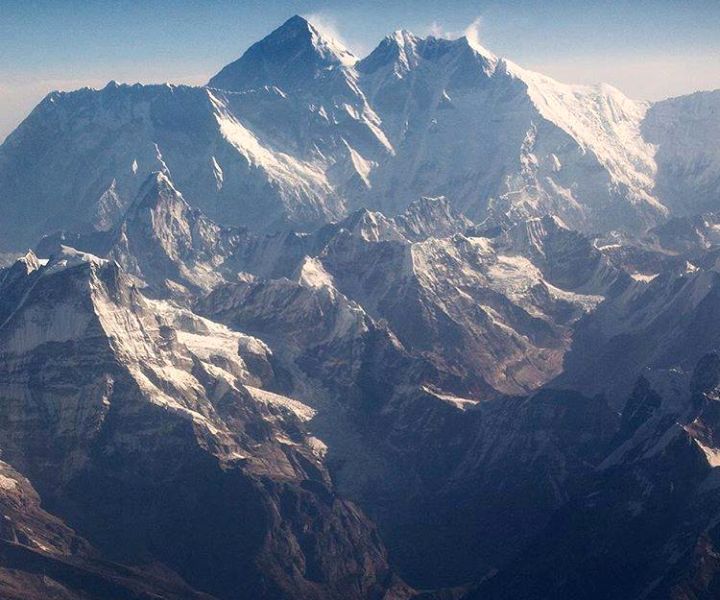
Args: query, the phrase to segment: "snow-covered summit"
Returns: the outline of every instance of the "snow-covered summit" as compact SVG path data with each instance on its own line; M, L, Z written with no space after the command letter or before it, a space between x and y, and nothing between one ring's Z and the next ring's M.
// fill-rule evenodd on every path
M491 75L496 67L498 60L491 52L471 44L466 37L447 39L430 36L422 38L406 30L398 30L384 38L376 48L369 55L358 62L356 66L357 71L365 76L364 88L368 90L369 96L374 97L376 89L384 82L405 78L412 71L443 71L450 75L457 70L463 71L464 75L459 75L458 83L464 78L469 81Z
M397 65L400 69L407 70L417 65L418 58L418 46L423 40L406 30L398 30L384 38L376 48L365 58L361 60L357 66L358 70L365 72L372 72L381 67L390 64Z
M110 263L109 261L86 252L79 251L74 248L67 246L60 246L59 252L51 257L42 273L46 275L57 273L64 270L79 267L102 267Z
M404 73L416 68L424 61L436 62L453 53L471 55L481 59L488 74L493 71L498 59L489 51L470 42L466 36L455 39L448 39L431 36L424 38L418 36L407 30L397 30L383 39L379 44L369 55L358 62L357 69L362 72L372 73L385 66L390 66L396 76L400 76Z
M141 187L138 196L135 206L141 206L148 203L159 197L170 195L182 197L180 193L176 188L166 173L162 171L155 171L149 175Z
M357 59L337 41L324 35L303 17L297 15L292 17L262 40L253 45L243 54L241 58L225 67L209 81L208 86L216 88L238 91L273 85L285 90L294 89L304 85L316 78L321 71L354 64Z

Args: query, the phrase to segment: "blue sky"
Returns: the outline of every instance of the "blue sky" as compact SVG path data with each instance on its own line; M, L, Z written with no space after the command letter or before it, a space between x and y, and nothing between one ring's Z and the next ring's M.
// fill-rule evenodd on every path
M437 0L154 0L0 0L0 141L49 90L102 85L110 79L121 81L201 83L293 14L302 14L331 32L360 57L370 51L385 34L402 27L418 34L458 36L471 26L485 47L522 65L568 82L591 83L606 80L636 98L656 99L703 89L720 88L720 0L625 0L584 2L565 0L527 0L503 1L459 0L442 2Z

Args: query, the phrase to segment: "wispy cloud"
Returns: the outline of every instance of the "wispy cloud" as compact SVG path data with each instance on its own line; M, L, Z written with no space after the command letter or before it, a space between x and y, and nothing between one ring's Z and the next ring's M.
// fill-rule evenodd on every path
M454 31L450 31L440 23L436 21L434 21L418 32L423 35L427 35L438 38L450 39L454 39L461 36L463 32Z
M434 21L417 32L420 35L429 36L446 39L457 39L463 35L463 31L450 30L437 21Z
M480 32L481 31L482 19L478 16L466 27L463 33L472 47L483 49Z
M448 39L456 39L465 36L471 45L482 48L481 39L481 33L482 19L479 15L466 27L461 30L457 30L448 28L438 21L434 21L420 30L420 34L433 36L434 37Z
M331 15L324 12L315 12L302 16L309 22L325 37L335 41L348 48L351 47L340 31L336 19Z

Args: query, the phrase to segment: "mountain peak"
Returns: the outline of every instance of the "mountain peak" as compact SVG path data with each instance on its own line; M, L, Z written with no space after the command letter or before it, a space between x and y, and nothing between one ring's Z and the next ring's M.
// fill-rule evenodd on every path
M225 67L209 81L208 86L233 91L240 91L273 85L286 91L298 88L315 79L321 71L352 65L358 60L342 44L328 36L323 34L304 17L295 15L263 39L253 45L237 60Z
M483 68L487 73L493 70L498 60L493 53L481 46L468 36L453 39L431 36L422 38L406 30L398 30L385 37L375 49L365 58L359 62L357 67L360 72L371 73L387 65L391 65L396 72L403 72L414 69L423 61L435 62L442 61L446 57L462 55L472 56L471 60L477 62L478 58L483 64Z
M386 64L395 64L404 70L414 67L418 61L418 47L423 40L405 29L395 31L391 34L386 36L372 52L358 63L358 70L365 72L373 72Z
M168 190L177 193L174 186L164 171L154 171L148 175L142 187L146 192L151 191L157 191Z
M305 30L310 30L312 26L309 21L305 18L297 14L295 14L286 21L279 29L289 29L296 28Z
M171 181L163 171L157 171L150 174L140 188L135 200L134 207L135 211L146 209L155 207L161 201L170 201L186 205L181 193L177 190Z
M399 46L405 47L405 46L417 44L422 39L417 36L411 32L405 29L401 29L393 32L393 33L386 37L386 39L391 40Z

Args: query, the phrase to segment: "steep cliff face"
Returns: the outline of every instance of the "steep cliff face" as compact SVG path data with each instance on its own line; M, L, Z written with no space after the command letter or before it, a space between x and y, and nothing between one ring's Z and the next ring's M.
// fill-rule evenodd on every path
M717 210L718 188L720 181L720 164L716 140L720 130L720 89L660 101L651 106L642 125L643 135L649 142L658 146L656 157L657 164L656 193L676 215L693 215L706 211Z
M194 590L180 579L175 573L156 564L132 567L110 562L101 558L102 554L60 519L41 508L39 495L28 480L6 463L0 463L0 515L2 519L0 530L0 594L9 600L44 600L48 598L63 600L102 600L109 597L121 599L162 597L201 600L211 600L212 596Z
M197 307L233 327L247 329L278 347L288 371L287 384L294 394L312 404L319 410L309 425L314 434L327 444L326 460L341 492L356 500L378 524L393 561L407 579L420 588L455 586L473 581L505 563L544 526L551 514L568 500L577 481L591 470L618 427L617 419L604 403L566 392L544 392L529 398L497 398L491 401L474 387L464 394L447 390L471 388L472 381L436 364L435 358L413 351L399 341L386 322L377 321L336 289L317 259L307 259L295 280L252 280L219 288Z
M122 86L112 83L103 89L50 94L3 145L0 158L1 202L7 216L2 227L3 246L25 248L43 235L61 229L88 231L106 231L118 223L151 172L169 173L194 206L225 225L241 224L277 228L292 222L307 224L324 222L342 213L342 205L323 172L310 163L273 148L248 130L232 109L226 93L207 89L169 86ZM52 167L54 174L45 171Z
M624 401L640 373L656 381L687 381L696 363L703 355L716 349L720 335L716 326L716 318L719 276L711 261L710 268L699 268L683 261L682 268L667 270L648 281L634 281L619 294L599 307L597 311L579 323L575 335L572 351L567 356L565 370L558 380L558 384L584 390L589 394L604 393L613 404Z
M89 233L61 231L43 237L34 250L40 257L49 258L63 251L63 245L116 261L148 295L155 297L185 299L207 292L223 280L224 276L235 273L234 265L228 270L224 265L225 260L234 254L247 238L247 232L234 228L222 228L209 219L200 210L191 208L167 175L160 171L150 174L118 224L107 231Z
M113 246L108 255L115 260L127 271L161 290L168 280L197 291L209 289L222 279L217 272L236 242L237 231L220 228L196 209L191 209L166 175L160 172L150 175L114 235Z
M484 348L484 354L460 351L490 324L463 309L462 296L453 285L469 294L490 296L507 308L505 315L515 327L533 327L532 319L523 320L524 309L534 311L540 333L557 331L558 323L570 323L599 299L569 292L559 304L530 289L535 285L561 292L546 281L532 261L508 253L524 251L528 236L505 233L496 239L458 236L414 242L405 239L396 221L364 211L302 240L302 248L317 255L298 259L297 243L279 244L288 254L263 251L264 243L252 245L259 253L246 256L245 269L258 271L240 282L221 285L196 305L195 310L238 329L250 331L273 346L287 371L286 388L319 410L309 426L327 445L326 459L341 491L360 503L378 523L393 560L407 578L421 588L459 585L483 576L506 561L542 527L552 513L570 497L575 482L587 472L619 425L606 405L569 392L542 393L527 399L505 398L486 381L501 386L502 346L515 338L496 323L498 347ZM536 233L533 259L551 270L559 283L567 279L586 290L607 291L619 276L587 241L547 222L545 230L532 223L527 226ZM440 307L420 314L403 289L415 289L428 305ZM569 268L562 259L564 249L574 244L586 250ZM521 266L491 277L486 273L504 261L523 261ZM429 247L439 252L410 269L409 258ZM464 321L449 338L444 313ZM269 279L275 265L283 265L289 277ZM476 372L490 373L485 381ZM534 272L538 278L525 285Z
M312 409L295 400L261 389L275 381L269 348L258 340L232 331L165 302L146 300L115 263L67 249L44 266L30 254L5 273L4 284L16 292L14 302L5 302L0 339L3 397L0 419L4 458L31 478L47 506L88 539L106 557L129 564L160 563L183 577L193 588L224 598L243 597L365 597L382 593L393 583L382 546L369 521L353 506L337 496L319 456L323 444L305 434L303 422L313 415Z
M610 86L568 86L523 69L462 38L455 40L418 37L402 30L384 39L375 51L356 65L363 88L380 116L396 153L391 165L373 172L371 198L385 211L393 212L420 195L448 195L459 209L472 218L481 220L489 211L510 214L515 220L552 213L577 229L635 226L664 214L664 207L650 194L654 168L652 147L642 139L639 128L647 107L630 100Z

